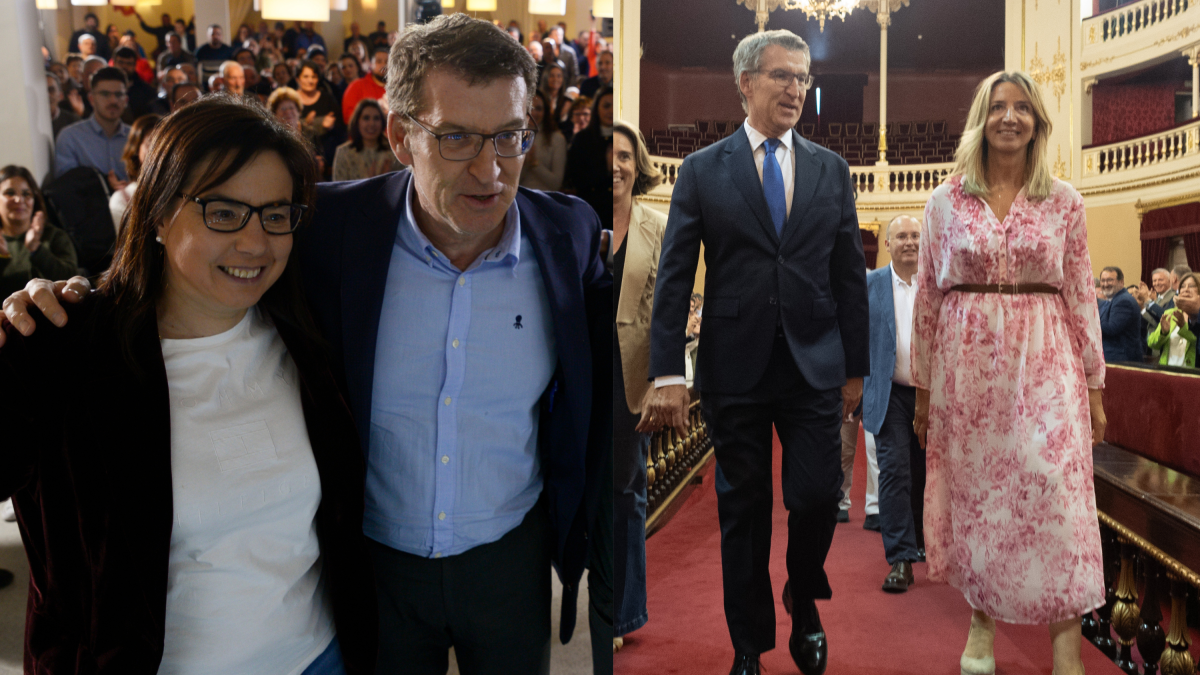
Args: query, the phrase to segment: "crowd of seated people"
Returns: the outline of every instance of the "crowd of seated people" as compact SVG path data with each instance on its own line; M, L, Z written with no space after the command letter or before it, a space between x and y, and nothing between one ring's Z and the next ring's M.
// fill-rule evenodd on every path
M945 121L928 121L924 122L889 122L886 157L890 164L926 164L952 162L959 139L958 135L950 134ZM810 123L798 123L796 129L804 138L840 154L853 166L873 165L877 161L879 140L878 123L829 122L820 124ZM698 120L694 125L673 125L668 129L651 130L648 140L653 154L661 157L680 158L730 135L743 123L737 120L723 121Z
M1143 282L1126 286L1122 269L1114 266L1104 267L1097 282L1097 293L1106 361L1112 363L1118 362L1155 363L1164 366L1195 368L1197 336L1200 332L1200 281L1187 265L1180 264L1170 270L1159 268L1151 271L1151 286Z

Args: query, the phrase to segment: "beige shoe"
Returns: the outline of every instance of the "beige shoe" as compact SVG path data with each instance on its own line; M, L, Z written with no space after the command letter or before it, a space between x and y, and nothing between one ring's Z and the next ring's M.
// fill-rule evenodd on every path
M993 675L995 671L995 661L993 656L981 658L972 658L962 655L960 661L961 675Z
M995 625L993 620L991 634L989 640L984 623L976 620L975 615L973 614L966 647L960 659L961 675L993 675L995 671L995 662L991 643L988 646L986 656L976 658L968 657L966 653L974 643L978 647L980 642L988 643L994 641L994 635ZM983 650L977 648L976 653Z

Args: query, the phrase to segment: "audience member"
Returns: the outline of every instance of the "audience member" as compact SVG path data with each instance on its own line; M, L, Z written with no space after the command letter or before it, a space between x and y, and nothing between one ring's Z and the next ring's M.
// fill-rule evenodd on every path
M314 31L314 22L310 21L300 23L300 31L296 38L294 46L297 51L302 50L306 51L307 58L312 59L312 55L308 51L311 46L319 46L324 54L327 50L324 37Z
M2 422L26 427L4 444L2 497L13 495L35 579L88 580L81 583L51 583L39 589L44 606L30 605L27 622L32 636L25 658L63 672L97 671L97 660L120 672L284 673L373 673L378 634L375 586L362 530L364 467L352 419L301 297L292 233L315 201L315 168L301 142L258 107L210 98L166 119L141 174L144 187L130 205L115 259L99 290L70 311L70 322L58 332L46 320L32 339L12 333L0 356L0 371L29 384L0 394ZM84 392L102 382L106 393L80 416L26 397L55 391ZM258 508L238 508L239 497L263 495ZM73 489L104 475L103 491ZM105 555L78 555L94 546ZM88 648L103 643L102 658Z
M183 49L182 37L173 31L165 37L166 49L159 54L156 61L156 68L161 78L161 73L171 67L184 63L195 63L195 56Z
M1160 365L1194 368L1196 364L1196 351L1197 335L1190 330L1188 316L1183 310L1173 307L1163 312L1159 321L1147 338L1147 343L1150 348L1160 352L1159 361ZM1193 274L1185 274L1180 281L1180 294L1195 295L1200 296L1200 288L1197 284L1197 277Z
M256 56L255 66L261 72L268 72L274 68L276 64L282 63L286 60L276 38L273 34L268 36L258 43L258 52Z
M272 82L275 89L282 87L295 88L294 75L290 66L286 63L281 62L275 65L272 70Z
M91 34L86 34L79 36L79 53L86 58L94 56L104 59L99 48L99 40Z
M372 48L381 47L390 47L389 40L389 33L386 27L386 22L381 20L377 24L376 30L368 36L368 42Z
M196 47L194 17L193 15L192 21L186 23L181 19L176 19L174 23L174 32L182 37L184 41L186 49L190 52L195 53Z
M152 104L157 96L157 91L138 76L136 71L137 55L130 47L123 46L118 48L114 54L113 61L115 66L124 72L128 83L126 91L127 105L122 116L123 121L130 123L135 119L150 112Z
M296 78L299 85L297 92L303 105L300 112L303 122L302 129L322 158L323 167L330 168L338 145L344 136L344 126L340 106L334 95L322 81L318 67L311 62L307 61L301 65Z
M268 98L267 105L268 109L287 126L299 133L301 132L301 111L303 104L297 92L291 88L284 85L276 88Z
M591 108L595 100L591 98L581 95L571 102L570 112L572 124L563 126L561 129L569 145L576 135L584 130L590 125L591 117Z
M157 114L147 114L136 119L131 126L128 140L122 155L129 181L123 188L113 191L109 201L109 205L117 235L119 236L123 217L137 187L139 176L152 140L152 131L162 117Z
M308 47L305 51L305 59L317 66L318 71L322 78L326 76L328 61L327 55L323 47L314 44Z
M649 389L650 323L658 265L667 219L660 211L639 204L636 198L646 194L664 179L652 164L643 135L634 126L617 122L614 135L613 193L614 209L611 246L616 311L614 327L613 374L613 464L612 515L602 506L598 514L614 525L613 543L614 567L611 587L615 590L613 623L615 651L623 644L622 637L647 623L645 534L647 475L646 461L651 437L635 430ZM598 640L593 641L593 657L605 646Z
M296 57L296 40L300 33L301 21L294 21L294 27L284 29L284 25L281 21L276 23L276 30L280 35L280 42L284 55L289 59Z
M145 21L143 16L135 8L134 12L143 31L155 37L156 43L155 55L160 54L169 49L167 42L167 38L175 32L172 20L170 14L164 12L161 16L161 25L157 27L151 27Z
M404 168L392 151L385 136L386 119L379 102L373 99L361 99L350 117L349 126L349 140L337 147L333 162L332 177L334 181L355 180L377 176Z
M58 77L53 73L47 72L46 78L52 121L52 135L56 139L64 128L79 121L80 117L72 111L64 109L60 104L63 98L61 85Z
M147 59L147 55L143 47L138 43L136 33L130 29L120 35L118 43L118 48L123 46L128 47L134 50L137 56L137 70L139 75L149 83L154 81L154 69ZM112 52L115 56L116 49Z
M60 280L69 278L77 273L77 261L74 247L68 235L47 222L46 207L37 183L30 172L23 167L10 165L0 169L0 269L0 295L13 293L23 288L33 278Z
M101 54L105 59L110 58L115 50L119 45L121 37L121 32L114 24L110 24L106 29L104 39L100 40L100 45L104 47Z
M171 113L170 100L170 94L175 85L182 83L188 82L188 76L179 66L175 66L166 70L159 79L159 89L156 98L152 104L152 111L161 115L165 115Z
M350 24L350 33L349 37L345 38L343 44L343 52L349 52L352 43L356 41L361 41L366 39L361 33L360 25L356 20Z
M251 28L248 24L243 23L238 27L235 40L231 45L234 49L244 46L252 39L253 35Z
M566 164L567 141L547 111L548 107L546 95L543 91L535 91L530 112L536 131L533 145L526 155L521 172L520 185L531 189L559 191L562 187Z
M1190 270L1182 271L1179 267L1188 268L1185 266L1177 266L1174 271L1180 275L1180 287L1175 298L1176 307L1184 312L1187 317L1188 328L1194 335L1200 335L1200 294L1191 287L1183 288L1182 280L1193 274Z
M1140 309L1136 301L1123 286L1124 276L1120 268L1111 266L1103 268L1100 275L1101 289L1107 300L1098 303L1105 360L1107 364L1125 361L1142 362L1143 342L1140 318Z
M1188 265L1183 264L1179 264L1172 269L1171 276L1171 288L1178 294L1180 280L1187 274L1193 273L1191 269Z
M612 86L614 69L613 56L612 51L605 51L600 54L597 59L597 74L582 81L579 87L579 94L591 98L602 86Z
M84 28L74 31L69 40L67 52L80 53L86 56L99 53L99 46L104 34L99 31L99 21L96 14L89 12L84 16ZM85 52L80 40L85 36L89 36L91 43L91 51Z
M170 112L174 112L179 109L193 103L201 98L202 93L198 85L191 82L184 82L176 85L172 88L170 99Z
M348 83L343 77L339 66L336 62L332 67L328 67L324 68L324 81L328 84L334 95L339 100L341 100L347 87Z
M208 42L196 49L195 53L196 59L203 62L210 61L216 62L230 60L233 54L232 47L222 42L222 28L220 24L211 24L208 29Z
M1158 324L1157 319L1161 317L1162 312L1174 305L1172 301L1176 293L1171 284L1171 272L1164 268L1157 268L1151 274L1151 286L1147 288L1144 282L1139 282L1139 303L1143 308L1143 318L1151 325Z
M542 72L539 90L543 93L548 104L546 115L555 126L561 129L572 125L570 118L570 100L565 94L564 71L561 62L555 62L546 66Z
M344 119L352 115L359 101L365 99L374 99L386 106L386 82L389 52L386 48L377 48L372 54L370 77L362 77L350 82L342 98L342 111Z
M356 56L350 53L344 53L338 60L339 69L344 80L348 85L363 76L363 72L361 63Z
M554 41L556 47L557 59L564 64L566 81L564 86L576 86L581 81L578 60L578 56L569 42L565 40L563 26L556 25L550 29L550 36Z
M374 48L370 46L366 39L356 39L350 43L349 49L345 50L359 62L360 67L365 72L369 57Z
M105 175L111 190L121 189L128 180L122 157L130 126L121 120L127 105L125 72L118 68L106 67L99 70L91 78L91 89L87 97L95 111L92 116L62 130L56 143L55 164L56 175L60 176L76 166L92 166Z
M225 90L238 97L245 96L245 86L246 80L242 66L238 62L230 60L222 63L220 67L219 72L224 84Z
M612 131L613 120L612 113L613 88L607 87L599 91L593 106L591 122L588 127L575 136L568 150L566 169L564 177L564 187L571 190L594 208L604 222L609 222L612 214L612 189L611 174L606 170L604 158Z

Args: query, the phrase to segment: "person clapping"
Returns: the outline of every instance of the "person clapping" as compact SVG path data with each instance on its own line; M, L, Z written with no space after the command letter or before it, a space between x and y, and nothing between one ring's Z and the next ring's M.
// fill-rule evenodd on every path
M4 297L23 288L33 278L45 278L53 280L67 279L77 273L77 259L74 247L67 234L47 222L46 208L36 181L26 168L9 164L0 170L0 254L0 296Z

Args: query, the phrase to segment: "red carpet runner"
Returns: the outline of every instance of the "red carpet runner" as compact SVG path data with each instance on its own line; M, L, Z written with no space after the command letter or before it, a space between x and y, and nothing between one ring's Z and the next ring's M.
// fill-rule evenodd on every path
M879 590L888 570L879 533L862 530L865 483L865 460L861 431L852 487L851 522L839 525L825 566L834 592L833 600L817 602L830 643L830 664L826 675L959 675L958 663L969 626L970 609L961 593L948 585L927 583L924 564L915 564L916 584L906 593L892 596ZM649 624L626 637L625 648L613 658L619 675L726 674L734 657L724 618L719 550L720 535L711 469L686 505L665 528L647 541ZM1048 627L998 624L995 648L998 675L1052 674ZM776 439L774 535L772 543L771 573L775 590L778 629L775 649L763 656L764 671L770 675L799 673L786 650L791 625L779 599L785 579L786 515L779 487L780 457ZM1088 675L1120 675L1121 671L1092 645L1084 644L1083 657Z

